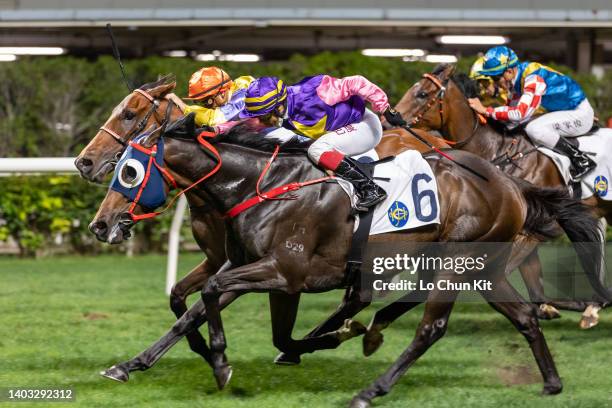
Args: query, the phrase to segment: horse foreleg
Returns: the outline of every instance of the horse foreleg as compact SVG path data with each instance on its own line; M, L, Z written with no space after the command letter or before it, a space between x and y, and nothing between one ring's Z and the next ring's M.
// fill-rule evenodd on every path
M150 368L175 344L182 338L205 323L207 319L206 309L202 300L199 300L176 321L170 330L155 343L135 357L127 361L113 366L107 370L100 373L105 377L122 382L126 382L129 378L129 373L133 371L143 371ZM219 304L221 309L229 304L242 294L238 292L226 292L220 298Z
M261 258L256 262L232 269L229 261L222 267L223 271L219 272L210 278L202 291L202 297L207 311L210 345L214 375L219 389L224 388L231 378L232 370L225 355L226 341L219 306L219 299L222 294L228 292L272 291L291 292L287 282L281 274L275 259L271 258Z
M299 302L299 294L270 293L270 306L273 335L273 344L280 350L290 356L294 355L298 357L302 354L307 353L311 353L317 350L337 348L342 342L359 335L365 333L366 327L357 322L348 320L344 321L344 327L341 323L336 326L334 331L331 330L318 334L314 331L302 339L296 341L291 337L298 308ZM322 324L318 329L326 324Z
M364 297L358 288L352 286L346 289L342 302L338 307L336 311L322 323L307 334L304 339L315 337L337 330L341 327L346 320L353 317L371 303L371 301L364 301ZM300 353L289 353L281 352L274 360L275 364L288 365L299 364L301 360ZM312 351L320 349L316 348Z
M204 286L210 276L214 274L218 268L212 266L208 260L204 260L174 286L170 294L170 307L178 320L187 310L186 298L191 294L201 290ZM211 365L210 351L206 344L206 341L197 329L186 335L191 350L200 355Z

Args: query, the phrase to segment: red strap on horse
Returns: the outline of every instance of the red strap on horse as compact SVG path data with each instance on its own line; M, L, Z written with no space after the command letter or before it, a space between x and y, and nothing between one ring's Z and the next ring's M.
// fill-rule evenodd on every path
M140 196L141 191L145 187L142 187L128 212L131 216L134 222L144 219L152 218L157 216L168 210L175 202L179 197L216 173L222 167L222 159L216 148L212 144L205 140L205 138L211 138L215 136L215 133L203 131L197 136L197 140L200 144L211 152L215 156L217 163L213 169L195 182L175 195L169 203L162 210L154 212L139 215L133 214L133 210ZM171 175L166 170L161 172L168 177L172 184L176 187L176 183ZM146 186L146 181L150 172L151 161L155 162L155 160L150 160L145 179L142 184L142 186ZM142 147L142 146L135 144L133 145Z
M260 185L276 157L277 157L280 147L281 146L277 145L271 157L262 171L258 179L256 186L256 196L249 199L235 206L228 211L225 216L231 218L258 204L267 200L293 200L297 199L297 196L293 195L286 197L276 197L285 193L298 190L305 186L320 183L335 177L331 176L328 176L303 182L295 182L274 188L263 193L260 190Z

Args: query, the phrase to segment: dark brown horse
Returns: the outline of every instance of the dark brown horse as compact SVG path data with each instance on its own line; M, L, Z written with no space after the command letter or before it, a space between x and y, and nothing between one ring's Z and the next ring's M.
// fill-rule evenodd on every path
M483 121L468 105L467 97L478 97L477 84L464 75L454 75L455 66L446 64L442 64L411 87L395 107L407 121L411 121L414 127L437 131L452 144L454 148L472 152L487 160L496 162L507 173L543 187L566 187L563 179L553 161L547 156L536 150L530 140L522 132L505 136L503 129L490 122ZM580 324L580 328L587 329L598 324L598 311L604 306L597 302L567 301L552 300L545 296L542 281L541 264L536 249L519 268L528 289L531 300L544 307L551 305L560 309L584 311ZM602 217L610 223L612 219L612 202L603 200L595 195L585 200L584 204L590 206L598 217ZM599 226L605 236L605 222ZM554 313L554 309L546 309ZM503 161L508 157L513 159Z
M182 112L173 101L176 96L171 93L175 88L176 84L172 76L166 76L155 82L146 84L128 95L114 109L100 130L78 156L75 163L83 178L95 182L101 182L114 168L127 143L146 128L162 126L163 122L174 121L183 116ZM208 278L222 266L226 259L224 246L225 226L222 216L195 195L188 194L192 232L197 243L207 257L172 288L170 296L170 308L178 319L187 311L186 299L190 294L201 291ZM413 138L409 133L402 129L393 129L385 132L383 139L376 149L379 157L383 158L411 149L426 153L429 147ZM308 335L313 335L337 329L348 316L357 313L363 305L356 301L351 293L347 293L342 304L325 326L316 328ZM187 336L190 348L208 361L210 353L203 338L197 330ZM443 141L422 131L418 131L419 135L435 146L441 148L448 147ZM300 361L300 355L287 356L281 353L275 361L281 364L294 364ZM228 294L223 298L222 305L226 306L238 297ZM283 342L282 337L277 336L275 342Z
M232 372L224 352L226 346L220 314L220 301L227 293L266 292L281 296L285 309L272 314L273 325L295 318L300 292L321 292L346 285L345 262L353 227L348 198L334 183L320 183L297 192L298 200L265 202L227 221L226 248L228 260L217 274L211 276L202 291L203 304L199 302L176 323L171 331L150 349L130 361L111 368L110 375L120 378L133 369L145 369L179 339L202 323L205 309L208 321L215 378L220 388L226 384ZM429 159L439 187L441 223L405 233L380 234L378 240L407 242L456 241L490 241L513 242L519 233L547 234L556 221L562 224L572 223L569 235L584 241L598 241L596 223L561 190L545 190L511 179L486 162L466 152L456 152L457 159L486 177L490 182L436 156ZM200 199L211 204L222 214L254 194L258 178L275 144L259 135L241 133L239 129L217 139L215 145L224 162L219 171L192 191ZM535 308L525 302L506 280L505 269L486 270L486 276L493 284L492 292L481 292L492 306L510 319L528 341L544 378L544 392L551 394L561 392L562 385L538 323ZM372 398L385 394L411 364L444 334L457 291L443 292L434 290L429 293L424 316L412 344L388 372L353 400L353 406L366 406ZM182 189L192 184L198 177L211 171L217 164L192 141L166 138L165 164ZM303 154L305 146L299 146L299 152L279 155L273 171L262 185L262 190L291 182L319 178L322 172L314 167ZM120 238L129 226L125 217L130 204L120 193L110 190L91 225L99 239L106 240L108 232ZM290 353L336 347L344 338L337 332L283 344L281 350ZM481 276L468 273L461 275L441 271L431 278L435 281L445 279L456 283ZM581 257L595 284L600 264L589 256ZM402 302L381 318L390 320L411 308ZM286 242L300 242L300 251L294 251ZM552 215L560 210L565 218L555 220ZM610 293L600 286L602 296L610 297ZM150 137L146 143L153 144L156 138ZM150 354L155 354L155 359L146 361Z

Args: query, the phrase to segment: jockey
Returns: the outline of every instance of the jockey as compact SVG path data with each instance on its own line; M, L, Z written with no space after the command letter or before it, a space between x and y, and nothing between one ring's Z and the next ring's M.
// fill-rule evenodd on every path
M354 185L360 199L356 209L363 211L386 199L386 192L361 170L349 156L361 154L373 149L379 142L382 136L382 126L377 115L365 108L366 102L370 103L375 111L383 113L391 124L405 123L399 114L390 108L385 92L362 76L358 75L339 79L326 75L315 75L304 79L292 86L287 86L280 80L274 77L262 77L252 82L247 91L245 109L240 116L245 118L258 117L260 121L269 126L280 127L267 135L274 138L276 133L282 136L288 130L316 140L308 149L308 156L314 163L327 170L334 172Z
M485 60L484 56L480 56L473 64L469 73L469 78L477 82L479 93L479 98L484 105L485 106L489 106L503 104L507 104L507 91L500 89L490 77L482 74L480 72L483 68Z
M244 99L248 86L255 79L250 76L242 76L233 80L225 71L215 66L202 68L194 73L189 81L189 97L183 99L195 101L199 104L181 106L185 115L195 111L195 124L200 127L205 126L216 127L236 119L244 107Z
M548 112L529 122L525 128L526 133L536 145L542 145L569 157L572 165L571 175L576 181L593 169L595 164L587 155L577 149L577 142L566 138L580 136L589 131L593 124L594 112L581 87L572 79L542 64L530 62L520 62L514 51L506 46L496 46L486 52L483 67L478 73L489 76L501 88L508 91L509 101L508 106L486 107L476 98L469 100L470 106L479 113L499 121L519 124L529 121L536 110L541 107Z
M499 89L490 77L480 74L480 72L483 68L485 60L483 55L474 62L470 70L469 74L469 78L476 81L479 87L479 95L480 99L487 100L497 97L499 93Z

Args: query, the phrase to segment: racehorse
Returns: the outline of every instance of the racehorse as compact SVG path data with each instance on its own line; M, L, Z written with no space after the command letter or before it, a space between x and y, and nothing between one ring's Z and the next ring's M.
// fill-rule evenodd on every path
M227 220L226 249L228 260L217 274L209 278L202 291L202 301L180 318L171 331L150 349L130 361L111 368L111 374L126 378L129 371L149 368L151 361L146 361L148 353L162 354L180 338L201 324L205 306L209 329L214 374L220 389L229 381L231 370L224 352L226 347L219 305L219 299L227 293L268 292L293 301L293 308L272 314L273 328L278 319L295 318L299 292L318 292L346 286L345 264L353 228L349 197L333 183L318 183L296 192L296 200L276 200L257 205ZM440 188L440 223L406 233L386 233L377 238L383 241L418 242L445 241L489 241L512 242L520 232L547 236L558 222L565 225L570 236L577 240L598 242L596 222L562 190L537 188L506 176L490 164L466 152L457 152L457 159L482 176L466 171L454 163L440 160L438 156L427 158ZM260 187L260 174L276 144L260 135L242 132L240 128L215 138L203 153L195 142L172 137L173 126L165 136L164 158L168 176L181 188L191 188L191 192L223 215L261 188L321 178L322 173L309 162L304 153L309 143L294 144L295 152L287 147L278 156L274 170ZM506 280L505 268L483 271L494 287L491 292L480 292L494 308L511 320L528 341L543 377L545 394L561 392L562 385L539 325L535 308L524 301ZM412 344L387 373L353 399L352 407L367 406L372 398L386 394L408 367L445 333L448 318L458 291L443 292L433 289L428 295L423 319ZM110 235L116 243L124 238L133 224L129 219L147 210L110 189L91 225L105 224L104 233L98 228L91 228L102 241ZM336 334L334 343L321 344L321 338L330 339L328 335L283 343L281 350L292 353L338 346L343 339ZM598 284L599 263L591 252L581 257L593 283ZM472 272L462 275L437 271L432 279L458 283L475 276ZM151 146L157 145L161 131L148 137L140 149L153 156ZM410 310L409 303L394 305L391 315ZM285 243L297 241L301 244L297 253ZM611 293L599 285L600 294L609 299ZM602 247L596 245L589 247L597 256ZM564 216L556 219L551 215L562 209ZM196 185L196 179L205 181Z
M395 108L415 128L438 131L454 148L471 152L496 164L509 174L543 187L565 187L565 182L552 160L535 148L533 144L523 133L515 132L511 135L505 135L506 131L494 122L484 120L471 109L466 98L478 97L478 84L464 75L454 75L455 66L450 64L440 64L430 74L426 74L406 92ZM531 301L543 306L550 305L562 309L583 312L579 327L586 329L594 326L599 322L598 311L607 305L597 302L589 302L549 299L544 293L541 265L536 249L519 268L528 289ZM590 206L598 217L603 217L609 224L612 220L612 202L603 200L599 196L595 195L583 201L586 205ZM599 226L604 237L606 227L605 222Z
M145 84L129 94L113 109L111 114L95 136L77 157L75 164L83 178L93 182L101 183L108 174L112 172L119 158L131 140L146 128L153 127L160 127L165 123L175 121L184 115L174 101L175 95L171 93L177 87L173 75L166 75L154 82ZM170 307L178 320L187 310L186 299L190 294L201 291L207 279L221 267L226 259L224 244L225 228L222 216L196 196L188 193L192 231L197 244L206 255L205 259L172 287L170 298ZM416 140L404 129L394 129L385 132L382 140L375 150L381 159L412 148L423 153L430 150L428 146ZM325 326L314 329L308 336L336 330L348 316L345 304L352 305L350 311L356 314L362 306L354 299L354 294L347 293L338 311ZM192 350L210 362L210 352L198 330L187 335L189 345ZM419 135L429 143L439 148L449 147L442 140L423 131L419 131ZM281 353L275 361L280 364L295 364L300 362L300 355L286 355ZM222 301L223 306L230 304L237 296L225 295ZM104 225L94 225L98 233L104 233ZM275 342L281 342L281 338L275 338Z

